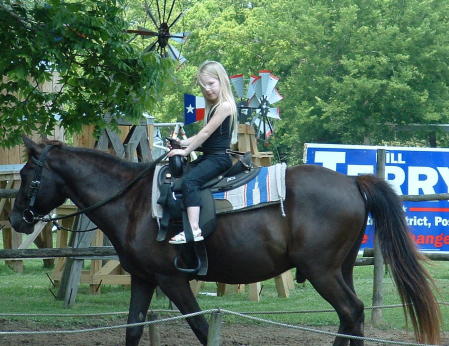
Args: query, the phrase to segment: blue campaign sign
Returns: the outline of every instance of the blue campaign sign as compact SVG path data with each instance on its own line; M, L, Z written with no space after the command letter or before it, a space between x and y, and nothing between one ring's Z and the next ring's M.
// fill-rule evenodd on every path
M386 149L386 159L385 178L399 195L418 195L442 193L449 193L449 149L431 148L385 147L326 144L305 144L304 162L308 164L317 164L347 175L375 174L377 155L377 149ZM449 251L449 200L444 201L404 202L407 222L410 227L412 236L421 251ZM373 231L372 222L369 217L365 236L362 246L369 248L373 246Z

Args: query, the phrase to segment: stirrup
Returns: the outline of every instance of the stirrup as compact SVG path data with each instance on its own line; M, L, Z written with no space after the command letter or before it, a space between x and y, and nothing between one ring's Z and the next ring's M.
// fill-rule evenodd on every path
M187 243L184 230L182 232L176 235L169 240L169 243L172 244L183 244ZM204 238L201 233L201 230L200 230L195 233L193 233L193 241L196 242L204 240Z

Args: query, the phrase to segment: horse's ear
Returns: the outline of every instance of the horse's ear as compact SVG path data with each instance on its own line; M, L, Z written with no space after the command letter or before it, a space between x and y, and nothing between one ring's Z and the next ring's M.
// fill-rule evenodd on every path
M22 136L23 141L29 156L32 157L32 156L37 157L38 157L41 151L41 149L34 141L29 138L25 136Z

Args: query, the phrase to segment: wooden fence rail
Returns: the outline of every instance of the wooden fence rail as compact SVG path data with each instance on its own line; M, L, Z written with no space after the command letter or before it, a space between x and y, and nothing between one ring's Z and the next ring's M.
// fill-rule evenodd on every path
M0 189L0 198L15 198L18 192L18 189Z
M418 195L403 195L399 197L404 201L425 201L444 200L449 200L449 193L440 193L442 194L438 194Z
M28 249L6 249L0 250L0 259L39 258L53 258L62 257L83 258L87 257L95 259L95 257L117 256L115 249L111 246L104 246L102 247L72 248L71 247L65 248L50 248Z
M449 261L449 253L431 252L421 252L424 256L433 261ZM370 258L374 257L374 253L373 249L367 248L363 250L363 257Z
M102 247L72 248L51 248L29 249L8 249L0 250L0 259L17 259L48 258L65 257L89 259L95 259L99 257L104 257L117 256L115 249L110 246L104 246ZM373 259L365 255L357 259L356 265L373 265Z

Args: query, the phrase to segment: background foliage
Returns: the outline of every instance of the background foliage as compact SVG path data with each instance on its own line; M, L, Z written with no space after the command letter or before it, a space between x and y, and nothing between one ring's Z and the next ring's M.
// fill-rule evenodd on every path
M148 41L138 37L128 44L129 35L123 33L124 29L141 26L155 30L144 10L143 1L97 1L67 2L52 0L37 8L15 10L36 30L29 29L6 10L16 1L3 1L0 14L8 19L0 22L2 33L2 49L8 45L12 47L7 55L0 57L0 70L11 80L7 86L9 93L0 101L0 139L11 142L19 133L36 127L36 122L46 129L55 123L49 115L58 113L69 128L77 130L83 123L101 124L101 115L107 112L124 113L137 118L143 110L150 111L158 121L182 120L182 96L185 92L200 93L194 83L196 67L205 60L217 60L223 63L230 74L244 73L246 77L267 68L281 78L278 87L285 99L279 104L282 120L276 123L277 130L271 141L279 148L282 158L294 163L301 159L303 142L369 144L447 145L447 136L443 133L436 135L435 128L421 125L448 123L449 2L441 0L300 0L254 1L232 0L177 0L175 10L189 9L171 32L190 31L189 41L180 48L188 61L182 65L172 65L150 54L140 54ZM65 85L62 94L52 95L39 93L29 78L39 82L48 77L48 66L60 71ZM11 92L18 92L21 97L11 100ZM397 131L410 124L412 131ZM154 0L147 3L156 13ZM37 121L28 121L35 116Z
M102 115L125 115L135 120L141 117L143 111L154 106L171 64L169 60L162 60L156 55L152 53L143 54L141 50L128 43L129 36L125 31L129 25L124 19L124 2L120 0L109 0L103 1L85 0L77 2L56 0L25 2L7 0L0 2L0 22L1 42L0 75L3 76L0 98L0 139L3 145L11 145L19 141L21 133L29 133L35 129L46 134L53 129L58 118L67 130L74 131L80 130L83 124L94 124L100 127L104 126ZM60 92L52 93L42 90L43 83L50 80L55 72L59 76Z

